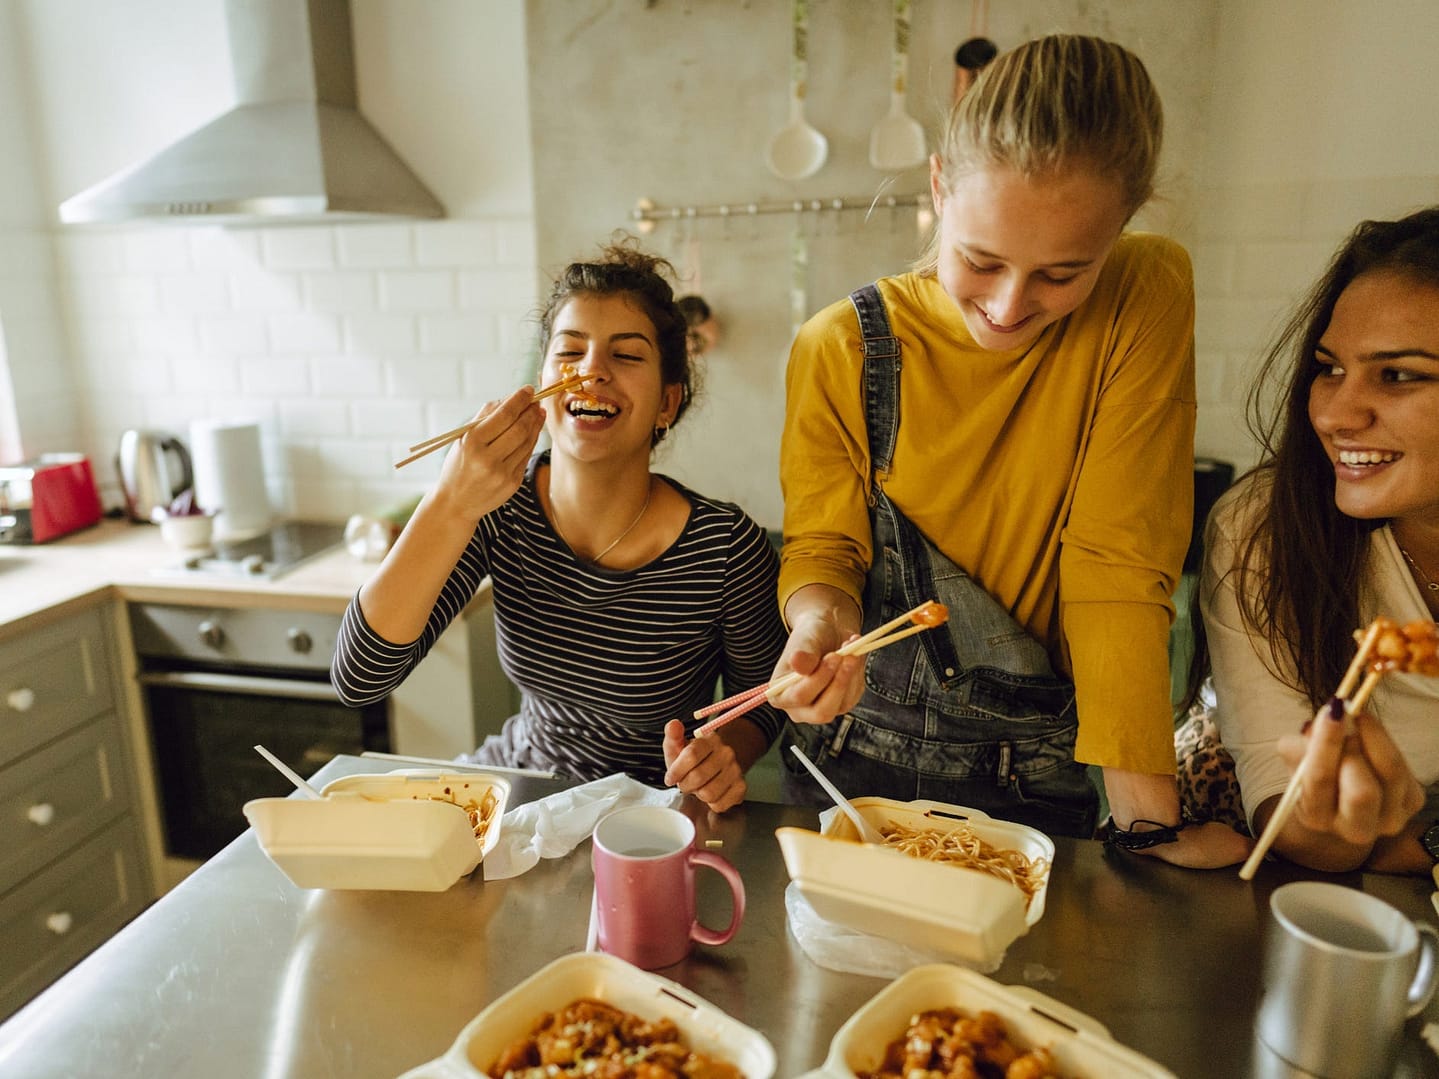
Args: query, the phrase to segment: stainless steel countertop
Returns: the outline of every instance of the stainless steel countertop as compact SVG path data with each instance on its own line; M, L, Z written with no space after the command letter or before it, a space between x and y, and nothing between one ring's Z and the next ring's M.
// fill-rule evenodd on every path
M246 832L0 1028L0 1073L8 1077L177 1076L248 1079L393 1076L444 1053L467 1022L492 1000L552 959L584 948L592 878L588 844L508 881L484 882L479 871L443 893L302 891L291 885ZM1268 897L1274 886L1301 875L1271 863L1251 886L1231 872L1186 872L1087 842L1059 839L1044 918L1010 948L996 981L1030 986L1098 1019L1121 1041L1184 1076L1282 1076L1274 1058L1254 1049L1253 1027ZM831 972L812 964L786 930L783 898L787 877L773 832L778 825L818 826L814 810L752 802L716 821L695 810L701 840L716 837L745 877L747 918L731 945L705 949L661 972L768 1036L778 1053L780 1079L790 1079L822 1063L837 1027L885 984L883 980ZM1433 921L1429 880L1353 875L1335 879L1381 896L1415 918ZM1439 1076L1439 1061L1418 1036L1423 1021L1439 1019L1439 1003L1408 1026L1399 1075ZM346 773L389 770L389 763L341 756L316 773L319 785ZM520 777L513 786L514 805L558 789L555 782ZM727 909L718 890L702 894L701 907L713 925Z

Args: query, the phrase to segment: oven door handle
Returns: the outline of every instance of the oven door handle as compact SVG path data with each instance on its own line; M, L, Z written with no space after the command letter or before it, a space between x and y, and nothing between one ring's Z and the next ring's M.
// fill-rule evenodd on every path
M241 695L279 697L340 704L338 694L330 683L221 673L193 672L141 672L137 678L142 685L175 687Z

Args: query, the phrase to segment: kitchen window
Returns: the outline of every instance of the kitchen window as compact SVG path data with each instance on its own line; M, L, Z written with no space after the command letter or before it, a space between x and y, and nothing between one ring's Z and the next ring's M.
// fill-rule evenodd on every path
M22 457L20 429L5 340L3 321L0 321L0 464L17 463Z

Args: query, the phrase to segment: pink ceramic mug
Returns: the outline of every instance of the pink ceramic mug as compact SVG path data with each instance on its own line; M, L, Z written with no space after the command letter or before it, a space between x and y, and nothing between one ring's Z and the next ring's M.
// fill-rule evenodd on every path
M609 813L594 829L593 853L598 947L643 969L655 969L671 965L688 956L694 942L712 945L727 943L739 929L745 907L744 886L736 868L721 856L694 848L695 830L692 821L677 810L653 806L635 806ZM700 925L696 914L695 875L697 866L707 866L719 872L730 885L733 913L729 927L719 932Z

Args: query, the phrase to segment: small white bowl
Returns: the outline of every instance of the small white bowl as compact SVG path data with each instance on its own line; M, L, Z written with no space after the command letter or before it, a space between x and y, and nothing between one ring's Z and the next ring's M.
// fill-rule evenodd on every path
M207 513L202 515L164 516L159 519L161 535L167 544L178 550L199 550L208 549L212 544L214 521L214 515Z

